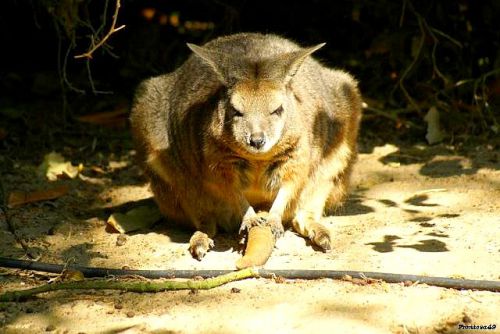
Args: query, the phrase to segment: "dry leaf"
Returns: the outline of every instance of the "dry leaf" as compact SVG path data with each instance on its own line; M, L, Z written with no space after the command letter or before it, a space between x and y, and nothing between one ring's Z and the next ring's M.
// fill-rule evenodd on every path
M106 126L117 127L122 127L126 125L128 112L126 107L119 106L117 110L108 112L102 112L90 114L78 117L77 120L81 122Z
M107 221L107 231L111 231L121 233L125 233L142 229L148 228L161 219L162 215L157 207L142 206L133 209L124 214L120 213L115 213L110 216Z
M12 208L13 207L29 203L47 200L50 200L58 198L64 195L69 191L69 187L67 185L63 185L58 187L46 190L41 190L30 192L25 192L17 191L10 193L8 200L8 207Z
M5 129L1 128L0 129L0 141L6 138L8 134L8 133Z
M82 163L78 166L74 166L69 162L65 161L64 157L60 153L52 152L44 156L44 160L38 168L39 173L47 178L48 180L53 181L57 180L59 176L63 176L64 175L70 178L75 178L78 174L83 168Z
M430 193L442 192L446 192L448 190L445 188L430 188L432 189L427 189L415 192L412 196L412 197L417 196L419 196Z
M428 111L424 119L428 123L427 130L426 138L429 144L433 144L441 142L444 138L444 133L440 130L439 113L437 109L434 105Z
M84 274L80 271L72 269L66 269L61 273L60 277L61 281L67 281L65 282L71 281L75 282L78 281L82 281L85 279Z
M106 174L106 173L101 167L97 166L92 166L91 165L90 170L98 174Z
M127 161L109 161L108 166L111 171L114 171L120 169L126 168L129 164Z

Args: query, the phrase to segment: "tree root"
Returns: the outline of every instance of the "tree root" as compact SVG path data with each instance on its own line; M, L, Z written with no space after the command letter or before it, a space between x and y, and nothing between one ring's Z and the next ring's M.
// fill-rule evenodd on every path
M260 226L254 226L249 229L247 238L247 242L244 256L236 261L236 267L239 269L247 268L257 266L261 266L265 264L269 258L273 250L275 243L274 237L272 233L270 225L262 225Z

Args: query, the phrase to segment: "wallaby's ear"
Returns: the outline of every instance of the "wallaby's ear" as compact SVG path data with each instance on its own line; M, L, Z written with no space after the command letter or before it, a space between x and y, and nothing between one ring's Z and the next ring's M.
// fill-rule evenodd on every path
M226 56L216 51L210 50L191 43L187 43L187 45L191 50L211 67L218 76L220 81L224 84L228 84L228 79L226 71L224 68L226 61Z
M281 72L282 78L286 84L289 82L297 72L304 61L307 57L325 45L327 43L322 43L311 47L305 48L300 50L287 53L280 55L277 60L281 68Z

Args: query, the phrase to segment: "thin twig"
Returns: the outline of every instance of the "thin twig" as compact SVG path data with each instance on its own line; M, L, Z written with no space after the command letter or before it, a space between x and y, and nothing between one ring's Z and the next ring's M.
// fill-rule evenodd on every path
M437 64L436 56L436 52L439 41L435 33L443 36L455 44L461 47L460 43L448 35L441 31L430 27L426 20L421 14L417 12L410 0L403 0L403 12L400 21L402 25L404 12L407 6L417 19L421 35L417 53L414 57L413 61L410 64L405 70L401 76L398 84L401 90L411 105L418 111L420 108L416 103L407 90L404 84L405 79L413 69L419 59L420 59L427 35L431 37L433 41L433 46L431 52L431 56L434 73L443 80L445 87L449 85L449 79L442 73Z
M68 105L66 92L66 88L64 82L63 76L62 57L62 39L60 29L56 19L54 17L53 20L54 25L57 35L57 70L61 89L62 107L62 114L63 124L66 125Z
M118 290L132 292L158 292L170 290L202 290L211 289L233 281L239 280L252 277L258 277L258 270L254 268L248 268L242 270L203 280L198 280L176 281L172 280L162 281L134 281L112 280L90 280L63 282L44 285L27 290L11 291L6 292L0 296L0 302L9 302L22 300L41 293L59 290L90 289L97 289Z
M13 236L16 242L21 246L24 251L26 255L32 259L33 259L37 258L31 254L29 250L30 250L29 246L18 233L15 224L12 222L11 217L8 211L8 208L6 204L2 204L1 206L0 204L0 209L3 213L4 218L6 223L6 226L8 230Z
M431 56L433 65L433 68L435 72L443 81L446 87L448 85L449 81L447 77L440 71L437 65L437 63L435 55L438 44L439 44L439 40L434 33L433 29L429 26L427 22L419 13L415 13L420 21L421 21L427 32L431 37L433 41L433 47L431 52Z
M92 91L92 92L94 95L101 94L113 94L113 92L111 91L105 91L97 90L95 87L94 81L93 81L91 69L90 64L90 58L87 58L86 61L86 67L88 78Z
M408 101L416 111L419 111L420 109L418 105L411 96L407 90L404 84L404 81L416 64L419 60L425 43L425 33L421 30L422 34L420 40L417 53L414 57L414 58L410 64L404 71L401 76L399 82L399 86Z
M71 43L68 47L68 48L64 57L62 68L62 75L64 82L71 90L80 94L85 94L85 90L79 89L72 85L67 76L67 67L69 55L72 49L73 49L73 45Z
M94 44L93 40L92 43L93 47L91 49L84 53L74 56L75 59L84 58L92 58L92 54L99 48L104 44L105 44L112 34L126 27L124 26L126 25L120 25L122 26L116 28L116 24L117 22L120 5L120 0L116 0L116 6L115 11L113 15L113 20L110 28L107 34L96 44Z
M412 122L408 120L404 120L398 117L397 114L403 113L403 111L409 111L409 109L401 109L387 110L383 110L376 108L368 106L363 109L366 111L371 112L377 115L390 120L396 123L400 123L406 126L416 128L421 128L421 126L419 126Z
M107 22L107 17L109 4L109 0L105 0L104 5L104 7L102 15L102 22L100 26L95 34L96 36L100 35L106 26Z
M400 29L403 25L405 15L406 11L406 8L407 0L403 0L403 4L400 17L399 24Z
M433 27L429 27L431 31L447 39L458 47L462 49L463 47L462 43L455 39L450 36L442 31Z
M13 235L16 242L20 244L23 249L27 252L27 248L25 243L23 242L22 238L19 237L15 227L10 218L10 216L8 212L8 198L6 190L4 186L4 184L0 178L0 210L2 211L8 231L9 232Z
M488 100L488 95L486 91L486 81L490 76L495 75L500 73L500 68L496 68L484 74L478 79L476 81L474 85L474 100L478 106L479 105L478 100L478 85L481 84L481 96L483 108L489 113L491 117L494 124L493 124L497 129L496 131L492 128L494 132L498 131L498 123L496 118L489 105ZM488 125L482 114L481 109L480 111L482 118L483 126L488 129Z
M445 38L460 48L463 47L461 43L445 33L437 29L430 26L425 19L414 7L410 0L403 0L403 8L400 20L400 26L403 22L403 16L407 7L411 11L416 18L420 28L421 37L417 53L412 61L402 74L398 83L401 90L411 105L418 111L420 108L415 102L407 90L404 84L405 79L413 69L420 57L424 46L427 35L432 38L433 44L430 56L431 57L434 73L443 81L445 88L449 86L450 80L441 71L438 66L436 58L436 52L440 39L435 35L438 35Z

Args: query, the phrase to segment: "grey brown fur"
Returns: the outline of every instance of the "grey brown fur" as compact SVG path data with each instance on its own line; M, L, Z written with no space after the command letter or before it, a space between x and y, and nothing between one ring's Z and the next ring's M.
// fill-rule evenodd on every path
M330 231L319 222L325 210L339 204L345 197L353 164L356 158L356 143L361 110L361 100L356 81L346 72L326 68L309 55L323 45L303 49L293 42L277 36L250 33L233 35L216 39L203 46L188 45L194 52L176 71L144 81L137 90L131 117L131 124L139 156L160 209L171 221L191 227L196 231L190 241L190 250L195 258L201 259L213 245L212 238L218 230L234 231L262 223L255 212L259 210L269 211L268 222L277 238L283 233L283 223L290 222L296 231L324 250L331 249Z

